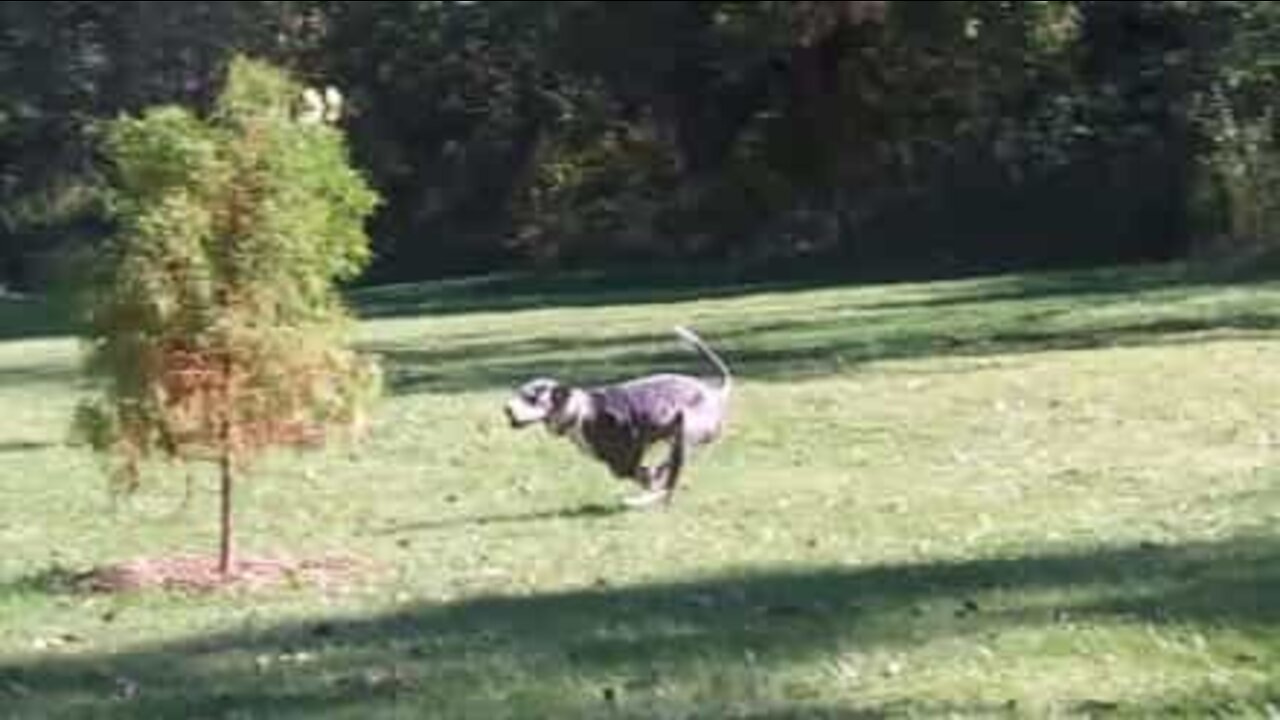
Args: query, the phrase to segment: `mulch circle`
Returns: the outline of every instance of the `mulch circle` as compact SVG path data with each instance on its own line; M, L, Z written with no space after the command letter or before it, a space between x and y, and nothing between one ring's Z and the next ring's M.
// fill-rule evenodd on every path
M203 592L230 590L251 592L283 587L311 587L326 590L336 590L353 585L368 568L367 564L350 557L328 557L308 559L245 557L239 559L227 576L219 572L217 557L184 555L167 557L143 558L91 570L78 578L77 586L82 590L99 593L120 593L151 589Z

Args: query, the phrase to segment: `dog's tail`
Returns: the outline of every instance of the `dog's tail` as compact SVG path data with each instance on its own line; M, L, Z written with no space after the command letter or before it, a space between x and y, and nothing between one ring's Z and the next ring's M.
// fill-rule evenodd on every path
M683 326L676 326L674 330L675 334L694 349L716 368L720 375L720 387L722 394L728 396L732 383L732 373L727 365L714 350L709 347L698 335L688 328Z

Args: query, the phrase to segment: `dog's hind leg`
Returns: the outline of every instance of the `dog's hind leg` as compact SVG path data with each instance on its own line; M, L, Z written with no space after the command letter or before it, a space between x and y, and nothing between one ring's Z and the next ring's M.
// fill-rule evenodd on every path
M665 505L669 505L678 485L690 451L697 441L690 438L684 413L679 413L664 433L670 443L670 448L664 462L653 467L642 465L638 466L634 476L637 482L646 488L646 492L625 501L629 506L636 507L647 506L660 501Z
M687 440L684 425L683 415L678 415L667 433L671 446L664 462L653 467L641 465L637 468L636 480L647 489L642 495L626 499L626 504L632 507L645 507L658 502L669 505L685 463Z
M680 413L675 420L671 440L671 449L667 460L661 467L660 487L661 497L664 504L669 504L679 482L686 460L688 441L686 434L684 415Z

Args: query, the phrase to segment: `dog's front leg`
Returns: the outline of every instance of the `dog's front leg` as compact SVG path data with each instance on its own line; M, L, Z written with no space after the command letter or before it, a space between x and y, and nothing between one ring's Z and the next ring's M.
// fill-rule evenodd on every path
M639 466L637 473L637 480L648 489L641 497L627 501L632 506L648 505L660 501L665 505L669 505L679 481L685 463L687 442L684 429L683 414L674 421L670 438L671 445L666 461L655 467Z
M624 503L630 507L637 508L649 506L661 499L667 494L663 488L665 473L665 465L654 468L642 465L637 467L632 478L642 490L640 494L623 499Z

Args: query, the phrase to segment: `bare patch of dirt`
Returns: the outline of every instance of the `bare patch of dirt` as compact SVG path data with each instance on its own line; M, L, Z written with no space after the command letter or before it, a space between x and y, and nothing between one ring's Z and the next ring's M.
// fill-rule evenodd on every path
M277 588L306 587L324 590L340 590L353 585L371 569L368 564L351 557L329 557L306 559L296 559L284 557L245 557L240 559L227 575L220 574L215 556L176 556L138 559L93 570L81 576L77 585L83 590L102 593L118 593L155 589L196 592L233 591L262 591Z

